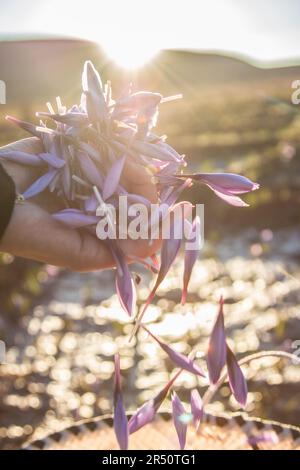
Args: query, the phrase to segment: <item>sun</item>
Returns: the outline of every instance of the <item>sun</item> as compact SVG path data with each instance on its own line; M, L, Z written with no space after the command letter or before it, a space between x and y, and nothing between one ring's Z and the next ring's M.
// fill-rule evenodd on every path
M112 60L118 65L123 68L130 70L138 68L142 66L151 60L159 52L159 48L152 44L146 44L139 40L138 38L133 41L125 40L120 40L119 37L117 41L110 41L103 44L102 45L107 56Z

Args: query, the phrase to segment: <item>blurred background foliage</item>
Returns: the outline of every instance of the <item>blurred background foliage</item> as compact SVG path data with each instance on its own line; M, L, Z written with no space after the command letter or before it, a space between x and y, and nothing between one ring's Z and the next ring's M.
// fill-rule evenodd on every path
M299 305L300 211L300 109L290 105L292 82L300 77L300 67L269 69L258 68L237 58L177 51L164 51L140 71L126 72L105 59L99 46L89 42L68 40L0 42L1 79L7 84L7 105L0 105L0 145L27 136L4 120L5 115L10 114L25 120L35 120L35 112L45 110L45 101L53 102L58 94L67 106L79 101L82 64L87 59L92 59L104 80L110 79L117 95L132 80L135 90L148 89L167 95L183 92L184 100L162 105L157 132L168 135L168 142L186 156L189 168L202 172L225 171L241 173L260 183L262 189L245 197L251 208L233 208L220 201L208 189L196 186L182 197L205 204L205 230L206 246L195 276L195 284L189 299L188 309L180 311L178 290L180 261L176 266L160 297L156 298L151 317L164 325L159 333L178 341L178 349L184 351L196 342L195 335L204 335L204 343L210 328L193 323L188 312L208 312L211 322L220 289L225 289L230 327L240 344L238 352L243 353L267 347L283 347L290 350L292 340L300 339L299 317L296 310ZM124 368L129 378L127 404L132 406L152 393L167 379L165 358L150 359L156 349L151 343L134 350L125 345L127 329L113 293L111 274L75 275L3 253L0 257L0 338L6 341L8 352L8 365L1 366L0 405L0 435L3 448L15 447L33 434L37 436L78 419L109 411L113 353L117 344L125 350ZM280 360L267 365L268 375L262 374L251 389L253 406L249 410L261 415L299 424L299 390L294 387L300 377L293 368L286 372L284 381L277 376L285 370ZM172 334L174 323L169 321L169 312L176 316L179 331ZM219 408L229 393L225 386L221 394ZM244 315L242 320L235 316L237 303ZM193 384L191 378L186 377L183 381L188 390ZM143 361L136 372L134 366L137 359ZM147 287L143 286L140 302L144 299ZM186 325L194 329L194 334L188 332ZM257 334L250 323L260 330Z

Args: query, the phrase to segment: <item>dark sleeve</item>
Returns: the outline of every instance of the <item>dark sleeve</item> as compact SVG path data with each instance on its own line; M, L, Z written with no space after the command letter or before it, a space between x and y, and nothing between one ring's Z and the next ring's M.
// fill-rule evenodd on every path
M9 175L8 175L0 164L0 239L1 239L10 220L11 215L14 207L16 194L15 190L15 186L13 181Z

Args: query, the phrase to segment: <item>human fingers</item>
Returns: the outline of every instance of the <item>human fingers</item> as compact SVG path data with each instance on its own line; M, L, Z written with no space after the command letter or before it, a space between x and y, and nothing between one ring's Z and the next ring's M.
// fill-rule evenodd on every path
M114 264L109 249L99 240L93 234L69 228L52 218L50 214L46 211L32 203L27 202L15 206L10 222L1 241L0 249L17 256L71 269L75 271L90 271L112 267Z

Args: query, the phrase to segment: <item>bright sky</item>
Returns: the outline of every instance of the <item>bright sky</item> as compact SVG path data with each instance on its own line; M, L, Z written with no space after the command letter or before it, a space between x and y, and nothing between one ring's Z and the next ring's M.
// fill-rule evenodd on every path
M7 34L51 34L84 38L96 41L103 46L109 56L125 66L135 66L147 60L159 49L170 48L217 50L244 54L254 59L270 61L295 58L300 58L300 0L105 0L1 0L0 13L0 36Z

